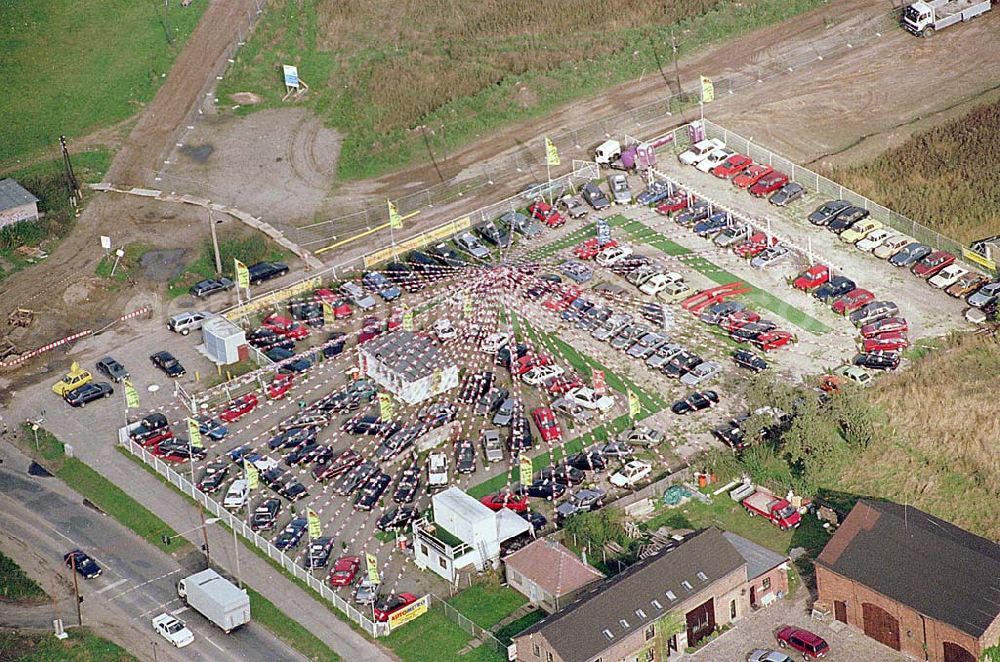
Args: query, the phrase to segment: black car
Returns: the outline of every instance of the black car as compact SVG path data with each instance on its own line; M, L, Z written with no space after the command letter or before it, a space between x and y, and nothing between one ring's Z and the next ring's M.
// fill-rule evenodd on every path
M700 356L685 350L678 354L661 368L661 372L670 378L679 378L693 369L698 365L704 362Z
M805 189L799 184L795 182L788 182L780 189L770 196L769 202L776 206L785 206L802 197L805 193Z
M550 480L538 479L528 485L519 487L516 492L519 495L526 495L530 497L554 500L559 498L566 492L567 488L564 484Z
M494 413L508 397L508 393L507 389L501 387L497 387L492 389L487 393L479 398L474 410L477 415L488 416Z
M407 263L415 272L427 274L441 275L442 271L438 262L434 259L426 254L419 251L411 251L407 257Z
M294 301L289 306L290 313L293 320L305 322L310 326L317 327L322 327L324 324L323 306L319 303L310 301Z
M98 371L105 375L114 382L118 382L130 376L129 371L119 362L110 356L106 356L98 361L96 364Z
M295 348L295 342L293 339L280 335L270 329L260 328L250 332L247 336L247 342L254 347L265 352L274 349L278 348L291 351Z
M534 531L537 532L543 528L547 523L546 517L540 513L532 511L525 511L518 514L520 516L531 524Z
M760 320L762 321L744 324L730 332L730 337L738 342L752 342L764 334L777 328L776 324L767 320Z
M472 474L476 469L476 453L474 445L472 441L467 439L463 439L455 442L455 463L456 469L459 474Z
M718 440L736 450L742 450L746 447L745 435L738 421L734 419L712 429L712 435Z
M268 441L268 445L271 450L286 449L294 449L312 442L316 440L317 432L316 428L294 428L281 433L273 437Z
M250 517L250 525L252 530L257 531L273 529L277 521L278 516L282 508L282 503L280 499L276 498L267 498L257 505Z
M328 450L328 447L320 445L314 440L300 446L292 452L284 456L284 463L290 466L296 466L303 463L314 461L317 455L324 450Z
M527 418L523 416L513 419L510 431L507 440L507 448L512 457L516 457L522 450L531 450L534 445L534 441Z
M491 389L495 380L495 376L493 372L489 371L468 373L462 386L458 400L463 403L468 404L474 403Z
M511 345L507 344L499 349L496 356L495 362L509 370L513 363ZM530 347L524 343L518 343L514 348L513 353L514 361L528 354Z
M199 282L189 288L189 294L194 297L201 298L225 291L233 288L235 284L232 280L224 277L216 279L207 279Z
M557 482L569 486L571 486L582 483L585 477L585 473L579 469L568 465L563 462L558 465L543 468L540 473L540 480L545 481Z
M739 312L745 309L745 305L736 301L727 301L710 305L703 310L699 315L699 320L705 323L718 325L724 319L734 313Z
M150 356L151 362L169 377L176 378L183 376L187 372L180 363L173 355L166 351L160 351Z
M392 480L390 475L382 471L378 471L367 480L358 493L354 500L354 509L364 511L370 511L378 502L387 489Z
M200 480L197 484L198 489L206 493L211 494L217 492L222 486L227 478L230 465L224 458L218 458L208 464Z
M343 353L346 343L347 337L346 333L334 331L329 333L326 341L322 347L321 352L324 358L332 358Z
M415 508L411 506L404 506L397 508L393 508L385 512L377 521L376 528L381 531L404 530L408 529L411 523L417 517L417 512Z
M869 211L863 208L855 206L849 206L838 214L826 225L827 229L835 233L840 234L858 222L869 216Z
M433 429L455 420L458 409L454 403L448 402L437 402L426 406L420 409L417 413L417 419L423 424Z
M416 497L420 483L420 470L415 464L401 471L399 475L393 495L393 501L400 504L411 503Z
M67 567L73 568L85 579L91 579L101 576L102 570L96 561L80 550L76 549L71 551L64 555L64 562Z
M404 427L384 440L376 450L374 455L377 460L389 460L395 457L400 453L414 444L415 440L427 431L427 427L422 424L418 424Z
M875 351L877 352L862 353L855 356L853 360L854 365L872 369L885 370L893 370L899 367L901 356L899 352L891 351Z
M595 210L599 210L610 207L610 201L603 191L597 185L592 182L587 182L581 187L580 192L581 197Z
M343 474L333 488L333 492L342 496L346 496L351 494L356 490L372 475L380 471L378 465L371 461L365 461L353 466L350 470Z
M307 569L323 568L327 566L334 546L334 538L327 536L323 536L314 539L309 543L304 564Z
M909 267L918 262L934 251L931 247L920 243L914 242L907 245L888 259L889 263L897 267Z
M428 249L428 253L437 260L442 266L451 267L460 267L467 266L467 262L463 260L458 251L444 243L441 243Z
M379 433L383 430L384 426L382 419L377 415L360 414L346 420L340 429L350 434L359 434L374 435Z
M288 273L289 269L286 264L278 262L259 262L248 267L249 277L249 281L252 286L275 278L283 276Z
M203 459L206 455L206 448L195 446L185 439L174 437L160 442L157 446L159 455L175 460Z
M675 222L680 225L686 227L691 226L700 221L707 219L711 213L711 207L708 203L700 202L678 214L674 218Z
M306 517L296 517L287 525L274 541L275 547L280 550L291 549L296 548L307 531L308 523Z
M741 349L734 351L731 355L735 364L740 367L746 368L754 372L760 372L768 368L767 362L761 357L749 350Z
M486 222L476 227L476 232L488 243L499 248L509 248L511 244L511 236L510 232L491 222Z
M304 485L295 478L290 478L279 486L276 491L280 495L292 502L308 496L308 492Z
M331 478L345 473L362 462L362 457L354 450L349 448L333 455L321 465L314 467L312 472L313 476L316 480L327 480Z
M588 452L581 452L566 457L565 462L572 467L585 471L588 470L604 470L607 466L605 459L599 452L592 450Z
M683 399L677 401L671 406L671 410L674 414L681 415L706 409L719 402L719 395L714 391L708 390L706 391L696 392L692 393Z
M824 226L829 223L843 211L851 207L851 204L843 200L827 201L807 216L810 223L819 226Z
M857 286L853 280L844 276L836 276L813 291L813 296L823 302L829 302L854 290Z
M93 382L93 381L64 393L63 397L68 404L73 407L83 407L87 404L96 400L111 397L114 391L110 384L106 382Z
M386 266L383 272L386 276L397 285L408 292L416 292L421 290L424 286L421 278L413 272L411 268L404 264L399 262L392 262Z
M279 467L274 467L261 473L259 477L261 482L272 489L276 489L290 474L286 469Z

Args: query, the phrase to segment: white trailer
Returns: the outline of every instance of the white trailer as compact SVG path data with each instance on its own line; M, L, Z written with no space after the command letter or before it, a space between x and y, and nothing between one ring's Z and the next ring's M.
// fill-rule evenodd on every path
M901 23L903 27L914 35L928 37L932 35L935 31L943 29L957 23L968 21L990 10L992 4L992 0L921 0L905 7L902 16Z
M211 568L178 580L177 591L179 596L185 604L201 614L227 634L250 621L250 604L247 592L238 588Z

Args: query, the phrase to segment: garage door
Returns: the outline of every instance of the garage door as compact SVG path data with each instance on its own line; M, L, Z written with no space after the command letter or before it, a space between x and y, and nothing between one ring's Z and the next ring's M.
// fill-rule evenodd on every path
M943 643L944 662L976 662L975 656L963 647L957 644L950 642Z
M900 650L900 640L898 620L879 606L868 603L863 603L863 628L866 635L895 650Z

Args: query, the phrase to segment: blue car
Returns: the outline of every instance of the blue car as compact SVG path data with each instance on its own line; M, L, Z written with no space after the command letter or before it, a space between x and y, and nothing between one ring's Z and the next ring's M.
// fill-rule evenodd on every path
M199 431L202 435L206 435L211 439L217 441L223 439L228 433L228 428L222 420L214 418L209 420L201 422L199 426Z
M384 301L391 301L397 299L401 294L401 290L397 287L385 276L379 272L372 271L365 274L362 279L363 284L378 294Z
M659 202L666 198L669 194L669 190L667 182L660 180L655 180L644 191L637 195L636 202L641 205L651 205Z
M729 220L729 215L725 212L718 212L713 214L707 219L699 222L694 225L693 231L698 235L702 237L706 237L725 228L728 224Z
M581 261L577 260L571 260L562 264L559 268L562 273L569 278L580 284L590 281L593 276L593 269Z
M251 453L252 449L248 444L244 444L230 451L228 455L233 463L239 463Z

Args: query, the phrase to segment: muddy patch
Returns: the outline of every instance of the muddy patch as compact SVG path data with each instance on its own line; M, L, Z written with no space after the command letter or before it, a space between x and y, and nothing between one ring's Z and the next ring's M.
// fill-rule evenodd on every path
M180 148L180 152L197 163L205 163L214 151L215 149L213 145L209 143L198 145L185 145Z
M229 97L233 102L242 105L255 105L260 103L264 100L262 97L251 92L239 92L233 94Z
M144 254L140 260L140 267L143 277L158 282L167 282L181 274L184 269L184 261L185 249L167 249L150 251Z

